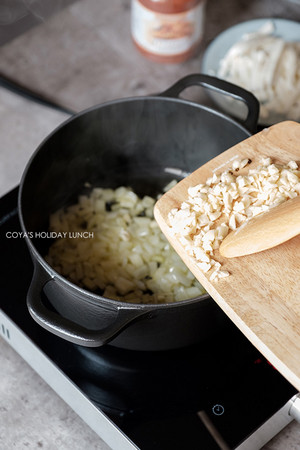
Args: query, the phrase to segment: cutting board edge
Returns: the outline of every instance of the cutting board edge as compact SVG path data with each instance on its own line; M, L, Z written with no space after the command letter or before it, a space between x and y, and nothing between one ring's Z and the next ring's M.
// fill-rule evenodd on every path
M246 143L246 150L248 145L248 140L252 139L255 145L263 149L264 139L266 139L266 149L265 156L271 156L274 147L274 158L276 162L287 162L287 158L294 159L299 162L298 152L293 151L292 145L294 140L300 141L300 124L293 121L285 121L263 130L255 136L250 137L219 155L205 164L181 181L161 198L156 203L154 209L155 217L160 227L171 244L182 258L182 248L177 242L177 249L169 238L167 220L167 214L171 207L178 207L185 198L180 198L176 197L176 189L181 186L185 186L185 194L191 184L191 180L197 178L197 170L205 168L209 171L214 167L212 161L216 160L221 161L221 165L216 169L219 170L226 166L227 154L233 155L234 152L238 153L239 149ZM201 273L197 277L199 281L219 306L249 340L268 360L294 387L300 391L300 375L299 371L294 372L278 357L274 348L261 339L241 318L234 309L223 300L214 286L205 274ZM292 136L290 140L285 141L284 137L280 136L281 130L285 130L286 126L291 131ZM183 257L185 263L194 274L196 276L193 269ZM284 150L281 154L282 146L284 149L287 145L286 160ZM166 197L170 199L168 206L164 201ZM206 180L203 174L202 179L198 183ZM295 367L295 360L291 366ZM276 341L274 341L275 349L276 351ZM281 347L278 351L282 353ZM282 334L284 330L280 330Z

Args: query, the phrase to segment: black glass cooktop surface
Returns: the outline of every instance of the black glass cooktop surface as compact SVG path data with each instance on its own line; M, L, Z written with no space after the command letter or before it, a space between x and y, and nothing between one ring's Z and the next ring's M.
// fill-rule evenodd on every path
M221 333L216 330L214 337L202 343L184 349L159 352L142 352L119 349L108 345L100 348L86 348L73 344L53 335L36 324L27 311L26 296L32 274L32 264L24 239L16 234L21 231L17 211L17 187L0 200L1 279L0 283L1 309L64 373L72 382L132 440L138 448L156 450L203 449L236 448L250 435L287 403L296 391L267 361L233 324ZM219 445L208 431L205 422L209 424L219 437Z

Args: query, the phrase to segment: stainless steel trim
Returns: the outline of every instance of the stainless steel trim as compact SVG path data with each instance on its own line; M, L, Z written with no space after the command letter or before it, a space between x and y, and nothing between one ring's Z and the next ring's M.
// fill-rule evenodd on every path
M292 402L289 412L289 415L298 422L300 423L300 393L298 393L292 399L291 398Z

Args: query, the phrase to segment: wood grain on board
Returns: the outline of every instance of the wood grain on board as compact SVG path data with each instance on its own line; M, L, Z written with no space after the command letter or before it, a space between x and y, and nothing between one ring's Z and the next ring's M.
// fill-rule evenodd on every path
M188 255L176 237L171 234L167 217L170 210L175 207L179 207L182 201L186 200L188 187L204 182L212 175L212 171L221 172L230 167L233 157L248 158L252 160L251 167L255 167L262 156L271 157L273 162L283 164L293 160L300 162L300 124L288 121L277 124L245 140L211 160L184 179L162 197L155 206L155 217L170 242L196 277L216 302L247 337L290 383L300 391L300 236L296 236L287 242L268 250L251 255L228 259L224 258L216 250L216 259L222 263L224 269L230 272L230 276L216 282L211 282L208 275L203 273L197 266L195 260ZM247 168L238 173L247 173Z

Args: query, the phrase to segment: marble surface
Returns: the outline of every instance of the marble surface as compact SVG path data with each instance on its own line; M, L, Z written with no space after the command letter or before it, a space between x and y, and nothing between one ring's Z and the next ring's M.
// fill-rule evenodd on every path
M23 449L68 450L109 450L109 448L77 415L31 368L9 345L1 339L0 344L0 373L1 377L0 392L0 446L1 450Z
M2 196L14 187L19 184L24 168L33 152L47 135L70 115L51 108L46 108L36 103L25 99L3 88L0 88L0 133L1 137L0 158L0 195Z
M200 71L201 57L206 46L219 32L235 23L259 17L281 17L300 20L300 5L289 1L256 0L250 2L243 0L208 0L204 40L198 56L185 64L168 66L151 63L138 54L132 44L129 31L129 0L82 0L77 2L4 45L0 49L0 75L68 109L76 111L115 98L148 94L161 91L185 74ZM0 340L0 448L4 450L32 448L71 450L93 449L108 450L107 446L51 389L4 340ZM66 113L39 105L1 88L0 93L0 196L19 183L22 172L29 158L42 139L67 117ZM263 448L267 450L295 450L300 448L300 425L293 422ZM193 97L205 102L203 93L193 93Z
M141 56L132 43L130 32L130 0L82 0L76 2L64 10L0 48L0 75L5 77L73 111L78 111L98 103L117 98L161 92L183 76L201 70L201 58L206 47L217 34L236 23L259 17L279 17L296 20L300 20L300 6L285 0L254 0L250 2L245 0L207 0L203 42L197 56L183 64L170 65L153 63ZM200 90L193 94L196 100L205 101L205 95Z

